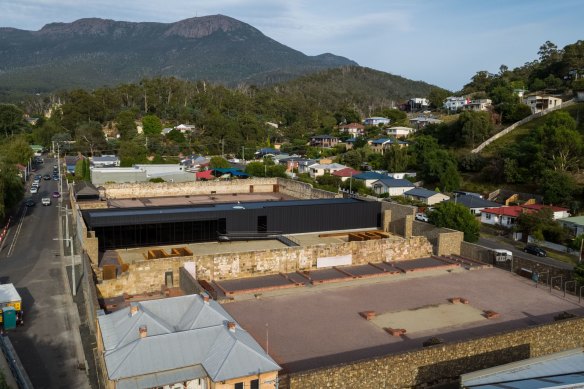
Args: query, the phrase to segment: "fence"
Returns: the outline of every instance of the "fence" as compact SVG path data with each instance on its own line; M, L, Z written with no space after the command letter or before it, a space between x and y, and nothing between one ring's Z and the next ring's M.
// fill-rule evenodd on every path
M17 354L13 347L11 342L7 336L0 335L0 347L7 361L13 376L17 384L19 389L33 389L32 384Z
M545 115L550 112L567 107L575 103L573 99L563 103L558 106L546 109L546 110L538 112L527 117L515 123L501 131L485 141L476 148L471 151L471 153L477 153L483 150L484 148L497 139L509 133L518 127L532 120Z

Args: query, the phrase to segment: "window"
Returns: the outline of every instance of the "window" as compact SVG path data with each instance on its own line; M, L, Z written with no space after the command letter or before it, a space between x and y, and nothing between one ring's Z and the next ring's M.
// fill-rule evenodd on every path
M253 389L259 389L259 380L257 379L250 381L250 388Z
M485 213L485 216L486 220L490 220L491 218L491 214L487 213Z
M234 385L234 389L244 389L244 383L242 382L238 383L235 383Z

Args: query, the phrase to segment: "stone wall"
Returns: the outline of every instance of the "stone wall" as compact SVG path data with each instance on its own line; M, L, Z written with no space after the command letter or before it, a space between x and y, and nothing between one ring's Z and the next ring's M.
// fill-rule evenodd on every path
M389 232L402 236L404 236L411 227L406 224L407 222L406 216L412 216L412 220L414 218L416 213L417 207L395 203L391 203L386 201L381 201L381 211L382 213L387 210L391 210L391 220L389 224ZM417 235L415 231L412 231L413 235Z
M283 193L283 194L302 199L314 199L333 198L342 197L342 195L318 189L314 189L312 185L300 181L278 178L279 192Z
M584 346L584 318L577 318L495 335L456 343L438 345L405 353L396 354L303 372L290 374L281 381L280 389L328 388L403 388L422 387L430 383L453 382L462 374L532 357L537 357Z
M143 197L158 197L175 196L198 195L221 194L244 193L270 193L274 192L274 185L278 184L277 178L252 178L254 179L217 181L196 181L184 183L153 183L103 184L106 199L140 198Z
M538 262L525 258L514 256L513 259L513 267L512 271L516 273L521 273L522 269L537 273L542 275L539 281L545 283L552 277L562 276L562 283L573 279L573 271ZM463 242L461 248L461 255L468 258L477 260L489 264L493 264L489 248L466 242Z
M132 294L159 291L165 282L165 273L172 270L174 286L180 286L180 269L186 262L195 261L197 271L197 279L216 280L239 278L316 269L317 258L346 255L352 255L352 264L364 264L371 262L414 259L431 255L433 245L424 237L412 237L408 239L392 237L388 239L349 242L334 244L324 244L309 246L213 255L205 255L145 260L131 264L128 272L113 280L105 280L97 286L102 296L111 297L124 293Z

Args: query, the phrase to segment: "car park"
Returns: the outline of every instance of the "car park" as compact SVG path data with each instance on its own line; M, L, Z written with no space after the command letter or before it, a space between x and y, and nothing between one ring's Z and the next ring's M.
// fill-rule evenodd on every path
M51 198L47 197L43 198L42 198L41 202L43 206L50 206L51 204Z
M30 207L34 206L36 204L34 200L30 199L28 199L24 202L25 206Z
M538 246L534 245L527 245L523 250L524 252L541 257L545 257L547 256L547 252L542 248Z

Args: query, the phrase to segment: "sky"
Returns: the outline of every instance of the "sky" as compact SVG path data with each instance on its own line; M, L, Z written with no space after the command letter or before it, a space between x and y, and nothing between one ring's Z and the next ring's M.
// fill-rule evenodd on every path
M485 1L461 0L0 0L0 26L36 31L51 22L70 22L82 18L94 17L135 22L144 21L169 23L191 17L221 14L229 16L249 24L279 42L309 55L316 55L328 52L349 58L364 66L412 79L424 81L454 91L460 90L477 71L486 70L496 74L502 64L513 68L536 59L539 48L548 39L560 48L584 38L584 2L580 0L491 0Z

